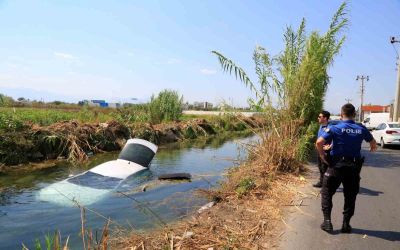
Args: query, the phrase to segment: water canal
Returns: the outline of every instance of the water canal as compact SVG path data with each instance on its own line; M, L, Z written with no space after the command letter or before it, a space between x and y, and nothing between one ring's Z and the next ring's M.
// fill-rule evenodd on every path
M208 202L205 198L195 194L194 191L199 188L209 188L217 183L223 175L224 171L245 158L246 152L239 144L255 140L256 136L243 135L234 137L230 136L223 136L199 139L194 141L169 144L160 147L151 165L150 170L141 172L128 178L119 186L102 199L87 207L125 227L132 227L139 230L144 230L159 226L164 222L168 223L184 216ZM106 161L116 159L119 152L102 154L92 157L89 163L81 166L72 166L65 162L57 162L56 166L35 171L23 172L9 172L0 174L0 249L21 249L22 243L33 250L35 239L40 239L43 245L45 235L59 229L64 241L70 235L69 244L70 249L78 249L82 247L82 242L79 236L81 224L81 216L79 208L75 206L64 206L38 200L38 194L42 189L71 175L75 175ZM157 181L159 174L185 172L192 174L192 182L183 182ZM87 227L100 232L105 223L105 219L91 212L86 212ZM147 187L146 191L142 192L143 185ZM157 216L149 212L149 207Z

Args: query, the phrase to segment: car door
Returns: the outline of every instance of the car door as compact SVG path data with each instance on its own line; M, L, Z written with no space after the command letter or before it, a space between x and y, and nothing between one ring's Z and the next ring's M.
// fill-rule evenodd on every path
M384 138L386 135L386 130L388 126L384 123L380 125L382 126L381 127L379 131L379 141L380 139L380 138ZM385 138L384 140L386 141Z
M376 129L372 131L372 134L375 140L379 143L380 141L382 129L383 124L379 124L376 128Z

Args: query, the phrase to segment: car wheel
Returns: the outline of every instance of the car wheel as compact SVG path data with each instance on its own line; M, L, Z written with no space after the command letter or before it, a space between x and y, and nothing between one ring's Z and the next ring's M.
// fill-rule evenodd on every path
M380 146L383 148L387 147L386 146L382 137L380 141Z

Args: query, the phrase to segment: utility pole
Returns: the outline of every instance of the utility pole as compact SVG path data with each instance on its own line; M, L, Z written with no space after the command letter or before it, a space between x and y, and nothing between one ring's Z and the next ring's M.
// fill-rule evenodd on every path
M353 100L349 98L345 98L345 100L348 104L349 103Z
M359 80L361 80L360 91L360 101L359 118L359 122L362 122L363 120L363 110L362 112L363 100L364 96L365 88L364 80L369 81L369 76L359 75L356 78L357 82Z
M390 41L393 46L396 51L397 55L397 77L396 92L394 105L393 120L394 122L398 122L399 121L400 103L400 62L399 56L395 47L394 47L394 43L400 43L400 40L396 39L395 37L391 37L391 39Z

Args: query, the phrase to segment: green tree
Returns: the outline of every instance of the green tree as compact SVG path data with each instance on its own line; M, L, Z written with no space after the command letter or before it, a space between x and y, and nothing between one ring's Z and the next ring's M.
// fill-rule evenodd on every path
M168 90L164 90L159 93L157 97L153 96L151 97L151 101L149 105L150 115L151 122L155 123L159 123L163 121L172 121L177 120L181 117L182 113L183 96L179 96L178 91Z

